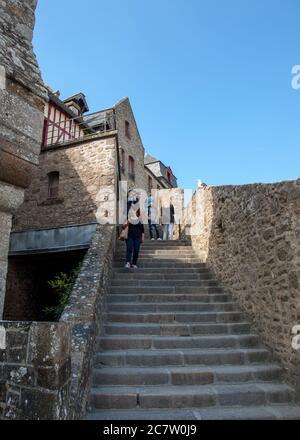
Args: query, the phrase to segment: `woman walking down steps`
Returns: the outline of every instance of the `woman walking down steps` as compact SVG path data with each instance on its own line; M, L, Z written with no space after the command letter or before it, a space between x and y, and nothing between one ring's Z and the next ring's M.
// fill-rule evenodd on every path
M125 268L130 269L130 268L137 269L137 265L139 254L141 244L144 242L144 226L141 220L141 214L139 206L139 199L134 191L129 193L127 209L127 217L128 221L126 226L128 229L128 234L126 242L126 261Z

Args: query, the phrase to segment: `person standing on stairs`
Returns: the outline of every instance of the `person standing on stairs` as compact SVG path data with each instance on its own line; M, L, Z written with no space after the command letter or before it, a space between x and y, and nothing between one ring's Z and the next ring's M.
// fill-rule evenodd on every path
M159 227L158 212L154 205L154 200L152 196L150 195L147 200L148 218L149 232L151 240L153 241L155 240L154 236L154 232L157 240L161 240L159 231Z
M144 226L141 219L141 214L139 206L139 199L134 191L131 191L129 194L127 207L128 229L128 237L126 241L126 263L125 267L129 269L132 268L137 270L137 263L141 244L144 242Z
M171 199L169 204L165 204L162 208L161 212L163 229L163 240L165 241L168 239L172 241L173 239L174 232L175 216L175 209Z

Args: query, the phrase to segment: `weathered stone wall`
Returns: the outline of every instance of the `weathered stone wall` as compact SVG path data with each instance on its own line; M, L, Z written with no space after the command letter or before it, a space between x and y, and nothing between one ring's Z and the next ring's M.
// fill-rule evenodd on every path
M16 211L17 207L22 203L24 191L9 184L0 182L0 318L2 318L3 312L4 303L5 295L6 279L8 263L7 259L9 247L9 239L10 235L12 218L12 214Z
M116 231L114 226L103 226L99 225L90 248L83 262L79 276L73 290L69 305L66 309L60 321L70 324L72 329L71 357L72 361L72 379L70 399L68 414L68 419L79 419L84 416L86 411L91 384L94 355L96 350L96 337L100 335L102 331L103 321L102 315L106 304L106 298L110 288L110 282L112 274L112 270L116 239Z
M147 179L144 167L144 158L145 152L136 122L130 104L129 99L125 98L115 106L116 125L118 132L118 138L120 151L123 148L125 152L125 173L121 173L121 178L128 181L128 189L134 188L133 187L147 191L148 187ZM128 175L128 159L129 155L133 157L135 161L135 181L131 180ZM130 137L128 138L125 131L125 121L129 121L129 127Z
M25 191L25 199L15 218L13 226L14 230L57 227L66 225L90 223L97 221L97 214L105 219L105 210L111 210L114 205L117 181L116 150L116 136L113 134L109 136L98 135L84 141L71 142L61 147L56 147L42 152L38 169L29 188ZM53 200L48 197L48 172L59 172L59 196Z
M10 232L11 216L22 201L23 191L30 183L32 174L37 165L42 135L44 105L47 99L47 93L44 87L32 47L32 36L35 19L34 13L37 1L33 0L7 0L0 2L0 139L0 214L1 218L0 229L1 238L0 243L0 318L2 314L2 310L5 288L7 245L7 238ZM10 208L13 199L13 209Z
M71 358L70 331L69 326L63 323L5 322L0 322L0 419L25 420L59 420L68 418L67 412L71 380Z
M300 352L293 349L291 332L293 327L300 324L300 297L299 293L300 279L300 180L275 184L258 184L241 186L203 187L196 192L190 205L185 214L186 231L190 229L193 247L225 286L231 290L260 333L265 343L285 368L286 378L300 390L300 372L299 368ZM189 212L194 214L191 222L188 218Z

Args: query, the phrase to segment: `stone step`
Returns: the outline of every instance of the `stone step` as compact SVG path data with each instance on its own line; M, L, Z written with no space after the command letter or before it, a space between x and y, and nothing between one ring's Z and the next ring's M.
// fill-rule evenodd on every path
M167 259L188 258L199 259L199 258L195 253L193 250L177 250L173 249L167 250L146 250L142 248L139 254L139 258L144 258L151 259L153 258L158 259L162 259L166 258ZM116 252L115 257L116 260L120 259L124 259L124 258L126 254L126 249L123 249L121 252L119 251Z
M101 352L97 352L95 356L95 366L126 367L131 367L135 366L144 367L179 366L187 366L196 365L200 366L223 365L245 365L254 363L256 364L269 361L270 357L269 352L264 348L246 348L242 349L228 348L203 349L195 348L194 349L166 350L149 350L145 349L137 350L109 350Z
M165 241L161 240L161 241L157 240L153 241L149 239L149 240L146 239L143 245L142 244L143 248L158 249L163 248L161 249L170 248L188 248L192 249L192 247L188 242L184 241L175 240L171 241ZM118 242L115 249L119 249L126 248L126 246L125 242Z
M109 350L154 349L159 349L206 348L250 348L257 347L259 343L258 335L250 334L246 334L244 335L211 335L187 337L166 337L151 335L147 336L127 335L108 335L98 338L98 350Z
M149 280L145 280L141 277L140 279L129 280L119 279L115 279L111 284L112 287L134 287L136 288L141 287L145 288L152 287L162 288L167 287L198 287L202 288L215 287L216 289L220 289L216 281L205 280L205 281L185 279L186 280L154 280L156 279Z
M119 303L138 302L142 303L146 303L181 302L187 301L196 302L202 302L206 303L211 302L227 302L231 300L231 297L227 294L219 293L221 294L211 294L213 293L205 294L168 294L164 293L156 294L118 294L114 293L108 297L108 304Z
M158 408L195 408L211 406L228 406L239 405L243 406L252 405L265 405L275 403L293 403L294 397L294 392L289 386L278 383L255 383L250 383L234 385L221 385L181 386L169 386L111 387L94 387L91 391L91 398L90 402L92 407L98 409L115 409Z
M147 312L157 313L158 312L185 312L224 311L237 311L238 309L236 303L232 302L206 303L202 302L197 302L157 303L153 304L136 302L129 303L107 303L107 312L127 312L131 313L136 312L136 313Z
M163 268L186 268L205 269L205 266L203 266L203 263L195 261L175 260L176 259L169 260L142 259L138 261L138 268L162 269ZM115 260L113 268L119 268L124 267L125 263L125 258L122 260ZM129 270L137 270L135 269L126 269Z
M95 411L87 414L86 420L105 420L109 421L116 420L163 420L161 421L174 420L300 420L300 406L292 405L275 404L276 405L252 406L236 407L238 406L208 407L182 410L174 409L155 409L109 410Z
M105 322L134 323L209 323L216 323L239 322L244 320L243 314L239 311L206 311L197 313L191 312L180 312L172 313L168 312L162 313L147 313L141 312L137 313L111 312L104 315Z
M178 273L178 271L171 273L167 271L163 274L155 273L155 274L150 271L142 271L144 272L133 270L126 270L117 272L115 272L112 281L112 285L120 282L124 284L133 281L137 282L141 281L145 282L148 280L160 282L161 281L189 281L196 281L200 283L206 283L214 285L218 285L218 280L214 279L212 275L208 273L200 273L196 271L186 273L182 271Z
M169 254L173 252L174 253L178 252L179 253L191 253L196 254L194 249L190 246L179 246L174 245L168 246L164 243L156 244L156 245L153 243L149 243L145 244L145 243L141 245L140 250L142 252L150 253ZM126 251L126 245L124 242L124 245L118 246L116 248L116 254Z
M140 367L122 368L110 367L94 369L93 380L94 385L117 386L162 385L188 386L193 385L200 385L229 383L233 384L257 381L269 382L279 380L282 370L278 365L272 364L261 364L263 365L223 366L171 367L154 367L150 368Z
M250 332L251 328L249 323L245 322L240 323L218 324L214 323L208 324L194 324L190 325L178 324L129 324L109 323L104 326L104 330L106 335L150 335L173 336L188 336L199 335L222 334L245 334Z
M170 256L163 256L151 257L140 255L138 260L139 264L139 265L144 264L150 263L170 265L169 264L197 264L201 265L198 267L205 267L204 264L199 257L184 257L173 255L172 257ZM124 263L125 259L125 254L116 259L115 257L115 264L120 263Z
M207 293L211 294L224 293L224 289L220 287L210 286L212 287L190 286L192 287L186 286L164 286L158 287L154 286L144 287L128 286L124 286L112 287L110 289L110 294L135 294L133 293L142 294L195 294L207 294Z
M158 275L163 275L167 274L171 275L174 274L197 274L201 276L204 275L211 275L210 271L206 268L202 266L194 267L187 266L185 267L181 265L177 265L173 267L164 267L157 264L156 267L151 266L145 267L139 266L138 270L132 269L128 269L124 267L124 262L122 263L118 263L118 266L114 266L113 271L113 276L118 276L119 274L123 274L143 276L145 274L150 274L154 279Z

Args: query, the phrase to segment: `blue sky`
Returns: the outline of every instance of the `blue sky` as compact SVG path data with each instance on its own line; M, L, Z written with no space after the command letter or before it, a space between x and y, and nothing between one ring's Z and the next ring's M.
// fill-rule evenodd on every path
M237 184L286 180L300 177L300 91L291 87L291 68L300 62L300 0L142 0L39 0L34 45L45 81L65 97L81 91L86 94L91 111L109 107L126 95L130 98L146 151L159 158L167 165L171 166L181 186L194 189L198 178L210 185Z

